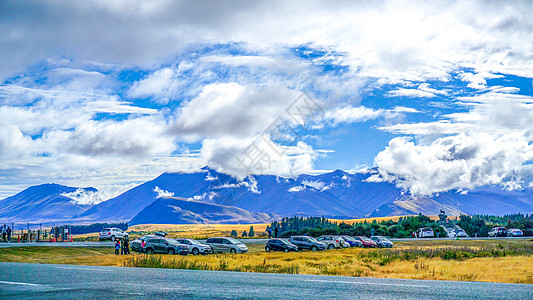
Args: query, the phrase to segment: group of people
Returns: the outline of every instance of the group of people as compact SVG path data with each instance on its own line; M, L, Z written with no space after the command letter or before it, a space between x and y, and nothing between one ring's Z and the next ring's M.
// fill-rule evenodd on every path
M130 254L129 247L129 240L127 236L126 236L124 240L121 243L121 240L117 239L115 245L115 254L118 255L126 255Z
M272 233L273 233L271 228L270 228L267 230L269 239L272 238ZM278 234L279 230L278 232L278 227L275 227L274 233L274 237L277 238Z
M10 242L11 240L11 236L12 230L8 225L7 228L5 223L2 228L1 226L1 233L3 241L4 242Z

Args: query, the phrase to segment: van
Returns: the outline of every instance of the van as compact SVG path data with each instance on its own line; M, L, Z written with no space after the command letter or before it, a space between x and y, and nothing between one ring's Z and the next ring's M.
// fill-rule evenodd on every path
M206 244L211 247L213 253L218 252L241 253L245 253L249 250L243 243L233 238L225 237L213 237L206 240Z

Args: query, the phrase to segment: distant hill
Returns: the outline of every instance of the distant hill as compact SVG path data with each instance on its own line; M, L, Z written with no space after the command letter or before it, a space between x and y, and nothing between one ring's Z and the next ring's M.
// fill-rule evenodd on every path
M130 221L130 225L145 224L196 224L200 223L209 224L241 224L264 223L270 222L280 217L263 213L252 213L236 207L219 205L175 197L164 197L156 200L151 204L146 207L136 216Z
M169 214L168 219L186 222L204 222L208 219L218 223L217 219L198 209L201 203L241 209L244 211L221 213L227 217L232 214L241 215L242 220L258 218L247 214L259 213L283 216L321 216L340 219L410 215L421 213L428 215L436 215L442 208L450 217L462 214L486 214L499 215L515 213L533 213L533 187L515 191L506 191L496 187L482 187L466 192L449 191L432 196L414 196L396 187L393 183L370 180L372 175L378 173L375 169L353 174L339 170L319 175L301 175L296 178L286 178L270 175L251 175L242 181L204 166L199 172L185 173L165 173L152 180L135 187L115 197L90 208L76 204L72 199L60 195L77 189L54 185L43 185L30 188L14 196L0 201L0 220L25 220L58 219L71 220L75 222L136 221L149 219L158 214L162 215ZM173 209L169 212L168 196L195 201L180 204L185 205L196 203L195 209L187 209L177 205L181 210Z
M71 198L61 195L77 191L79 188L66 186L55 184L42 184L44 185L32 186L13 196L0 200L0 222L18 222L43 223L58 220L72 219L73 216L81 213L91 207L90 205L82 205L78 204ZM83 188L84 191L96 192L97 190L93 188Z

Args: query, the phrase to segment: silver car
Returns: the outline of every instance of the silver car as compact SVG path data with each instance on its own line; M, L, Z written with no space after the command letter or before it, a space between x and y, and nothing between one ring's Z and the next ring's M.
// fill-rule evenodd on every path
M214 237L206 239L206 244L211 247L213 253L218 252L240 253L244 253L248 251L248 248L241 242L233 238L225 237Z
M193 255L204 254L209 254L213 253L213 252L210 246L201 243L193 239L185 238L179 238L175 240L179 242L179 243L188 245L190 249L190 251Z
M110 240L115 241L116 239L120 239L129 238L129 235L121 229L117 228L104 228L99 234L99 239L102 240Z

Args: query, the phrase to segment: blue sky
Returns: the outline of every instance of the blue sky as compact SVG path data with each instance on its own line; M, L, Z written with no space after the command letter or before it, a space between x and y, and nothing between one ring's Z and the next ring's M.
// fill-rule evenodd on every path
M0 199L32 185L51 182L74 186L93 186L100 190L85 201L102 201L163 172L194 171L206 165L241 178L253 172L290 176L341 169L353 172L375 167L380 171L371 180L393 182L411 192L428 195L449 190L466 190L485 185L498 185L507 190L532 187L533 135L533 22L528 14L533 9L531 2L517 1L506 3L474 1L441 2L389 1L378 3L342 1L331 7L327 2L208 2L162 1L42 1L38 4L4 0L0 6L0 64ZM312 103L314 108L296 118L290 111L303 102Z

